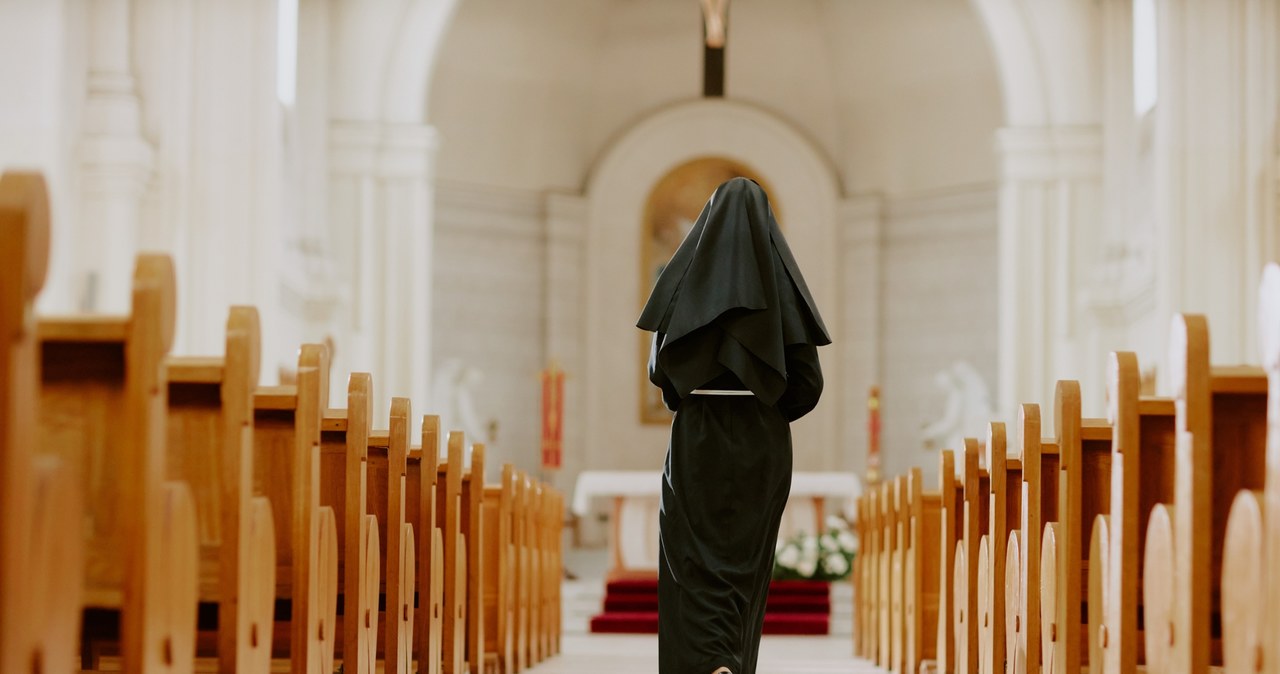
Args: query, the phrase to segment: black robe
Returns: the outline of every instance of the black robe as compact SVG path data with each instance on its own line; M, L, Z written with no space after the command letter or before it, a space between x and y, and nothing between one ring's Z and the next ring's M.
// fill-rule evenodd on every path
M662 389L665 404L676 412L664 470L661 497L659 555L659 674L708 674L722 666L737 674L754 674L779 524L789 493L793 466L789 424L814 408L823 388L816 347L831 341L759 185L739 178L719 187L658 281L638 326L655 332L649 366L650 380ZM696 388L750 390L752 396L710 396L691 393Z

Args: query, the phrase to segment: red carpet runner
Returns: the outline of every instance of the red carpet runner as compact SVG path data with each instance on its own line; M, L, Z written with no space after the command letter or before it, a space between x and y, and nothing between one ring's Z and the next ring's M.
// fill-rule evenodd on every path
M829 635L831 607L829 583L814 581L773 581L770 588L763 634L782 635ZM612 581L607 584L604 605L604 612L592 618L589 629L593 633L615 633L656 634L658 629L657 596L657 578Z

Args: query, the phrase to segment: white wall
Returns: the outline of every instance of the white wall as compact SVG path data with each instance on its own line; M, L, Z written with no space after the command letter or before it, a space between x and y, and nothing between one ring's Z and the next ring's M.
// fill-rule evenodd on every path
M1000 92L995 67L978 17L965 0L938 0L925 4L851 0L835 3L812 0L738 0L731 10L725 81L728 98L751 103L785 118L834 160L846 193L886 192L892 194L993 181L997 174L991 138L1000 121ZM440 175L446 179L527 189L581 189L591 166L626 129L660 108L700 97L702 84L702 48L699 8L685 0L650 0L645 3L590 0L544 0L535 4L472 0L461 4L445 41L432 87L431 119L441 131Z
M0 91L6 92L0 107L0 169L39 170L45 174L52 198L51 213L54 224L48 280L37 302L42 312L67 312L76 308L81 289L71 282L73 231L61 224L75 218L78 186L74 154L79 133L87 57L84 9L76 3L40 0L17 0L6 3L0 15Z
M934 374L961 359L975 367L989 386L994 387L996 371L997 193L994 184L983 187L891 200L886 206L882 251L881 323L882 467L883 475L900 475L913 466L921 466L927 484L934 484L937 467L936 451L926 451L920 436L921 427L940 417L946 400L934 383Z
M479 423L495 418L499 423L497 443L487 448L486 463L499 473L504 461L535 474L540 467L539 372L545 365L544 315L544 209L541 194L445 182L437 190L436 239L437 255L433 281L435 338L432 357L437 367L451 358L480 371L484 377L473 392Z

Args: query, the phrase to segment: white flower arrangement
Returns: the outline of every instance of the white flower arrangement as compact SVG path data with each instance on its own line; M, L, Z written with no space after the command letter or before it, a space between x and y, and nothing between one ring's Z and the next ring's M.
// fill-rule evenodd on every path
M832 581L847 578L852 568L852 561L857 552L858 544L857 538L845 520L839 517L831 516L826 519L824 532L817 536L802 532L787 540L779 540L775 549L774 580L811 580Z

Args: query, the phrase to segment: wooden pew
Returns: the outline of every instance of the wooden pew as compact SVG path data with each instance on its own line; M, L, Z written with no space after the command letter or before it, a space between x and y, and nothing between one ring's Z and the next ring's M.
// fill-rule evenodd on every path
M170 259L162 256L139 256L132 286L132 314L124 317L78 317L40 320L39 327L41 346L40 450L78 466L86 513L84 582L85 630L81 666L96 668L99 656L112 653L114 618L119 615L119 644L124 668L131 671L183 671L194 659L198 554L195 509L190 490L184 483L167 482L164 440L166 393L163 383L163 360L173 341L175 279Z
M893 506L894 519L892 525L893 548L890 555L889 601L890 669L900 674L904 673L905 651L905 571L907 542L907 534L909 530L909 504L906 486L906 475L901 475L889 482L889 496Z
M957 671L957 648L954 621L957 600L954 571L957 550L964 526L965 483L958 478L955 467L955 456L952 450L947 449L940 452L939 487L941 511L940 553L937 570L939 586L937 641L937 669L943 674L950 674Z
M894 672L899 671L894 658L893 640L895 632L894 627L894 586L895 564L898 558L897 507L892 480L888 480L878 485L879 499L881 510L879 539L880 543L878 564L879 582L879 611L878 618L880 623L877 665Z
M975 439L967 437L964 455L964 494L962 539L957 543L954 564L954 641L956 646L955 667L959 674L979 674L978 643L978 591L980 539L987 529L990 516L990 474L979 466L980 447Z
M46 185L40 175L6 172L0 178L0 247L0 369L0 671L73 671L76 659L73 645L79 637L82 599L83 537L67 534L60 528L83 519L80 467L48 451L37 442L40 398L39 346L32 303L44 284L49 254L50 228Z
M905 639L904 672L914 674L920 671L922 663L937 659L937 624L939 609L941 544L943 507L941 493L923 492L922 471L918 468L912 468L907 477L906 486L908 500L909 524L907 528L904 569Z
M1176 411L1175 502L1157 505L1150 514L1143 582L1147 665L1151 671L1206 671L1209 666L1222 664L1221 623L1218 588L1222 569L1222 554L1229 506L1241 490L1263 490L1266 464L1267 377L1259 367L1210 367L1208 326L1202 315L1175 316L1170 342L1170 372Z
M852 529L860 544L859 554L854 557L851 578L853 589L853 614L854 618L853 637L853 656L865 658L868 624L866 612L867 600L867 568L865 550L870 537L867 529L868 511L868 495L864 493L855 498L854 509L855 516L852 525Z
M421 491L407 492L411 404L407 398L392 398L388 430L374 430L369 435L367 510L372 513L378 526L379 539L386 542L381 549L382 586L380 590L384 608L377 623L382 633L377 641L379 658L385 661L387 674L410 674L412 667L412 638L415 614L416 548L415 531L407 519L408 510L420 508Z
M526 497L523 515L525 522L525 555L528 560L526 586L527 590L528 614L528 660L531 665L536 665L544 659L541 646L542 617L537 608L539 606L542 590L539 580L543 571L543 561L538 551L538 515L537 510L541 497L541 485L533 478L526 476Z
M310 343L300 348L296 381L294 385L258 388L254 398L254 470L255 492L265 494L278 515L275 520L277 560L277 596L290 601L290 619L288 625L276 627L274 657L289 656L293 672L317 673L334 671L339 543L334 509L320 504L320 441L322 412L327 407L328 371L326 347Z
M444 587L443 598L444 618L442 626L442 673L447 674L463 674L467 661L467 586L469 573L466 541L462 526L463 517L462 486L464 474L463 433L453 431L448 433L446 462L439 465L437 479L446 486L443 490L437 490L436 514L438 527L443 531Z
M1262 490L1242 490L1237 494L1231 507L1225 536L1221 580L1223 647L1223 666L1228 674L1248 674L1277 671L1276 658L1280 656L1280 641L1276 638L1280 625L1280 574L1275 567L1275 560L1280 558L1280 267L1270 263L1264 271L1259 294L1259 341L1268 384L1268 393L1265 484Z
M514 650L514 618L515 600L514 593L515 549L512 538L515 491L515 471L511 464L503 464L501 484L485 486L483 504L485 565L484 563L485 638L486 670L509 674L515 671Z
M461 488L462 524L466 545L467 580L466 587L466 660L472 672L484 672L485 620L483 586L485 563L484 544L485 538L482 506L484 490L484 444L472 443L470 468L463 477Z
M420 674L439 674L443 658L443 645L445 556L443 532L437 523L437 489L445 491L437 482L439 455L439 416L423 416L421 446L410 450L406 463L406 493L416 499L417 506L407 509L407 522L417 534L417 558L419 565L416 576L417 614L414 652Z
M1090 589L1102 595L1104 621L1098 635L1106 672L1133 672L1146 663L1142 626L1142 574L1145 564L1147 517L1157 503L1172 503L1174 496L1174 439L1175 411L1172 399L1141 396L1141 375L1136 355L1127 351L1110 354L1108 368L1108 416L1112 426L1112 441L1110 515L1095 522L1095 546L1106 540L1106 554L1091 555L1090 575L1107 579L1105 591ZM1095 598L1090 595L1091 611Z
M217 607L217 633L213 648L199 651L216 653L221 671L266 672L270 670L272 631L274 615L276 542L271 505L267 498L253 495L253 395L259 375L260 333L258 312L252 307L232 307L227 322L225 356L212 358L170 357L167 362L168 419L167 454L170 478L190 484L195 498L200 546L200 600Z
M552 564L548 572L548 580L551 591L551 605L552 609L550 654L553 656L561 654L563 621L563 582L564 575L563 546L566 505L565 493L553 489L554 497L551 525L552 532L549 543L551 551Z
M1090 659L1089 636L1100 628L1100 606L1089 606L1087 586L1091 535L1096 518L1110 512L1112 428L1105 420L1082 419L1080 388L1076 381L1059 381L1056 389L1055 414L1057 422L1058 472L1058 521L1047 524L1041 544L1042 657L1044 662L1053 662L1053 672L1078 671L1082 668L1102 664Z
M865 537L860 539L860 554L864 559L866 584L863 610L865 623L864 646L862 656L873 663L878 659L880 621L879 616L879 538L880 530L879 497L878 490L872 485L868 485L866 491L866 502L867 520L865 524Z
M335 649L335 655L342 658L344 670L353 674L370 674L376 663L380 547L379 526L368 506L368 454L372 412L371 376L366 373L352 373L349 379L347 409L326 409L322 420L320 454L320 503L334 510L339 541L339 594L342 598L343 609L340 620L342 637Z
M524 670L535 664L530 657L531 648L530 625L530 572L533 567L528 544L529 525L526 513L529 506L530 482L524 471L518 471L516 475L515 505L513 516L513 538L517 556L515 579L516 613L514 643L516 653L517 671Z
M978 561L978 582L979 640L978 644L979 670L983 674L1004 674L1008 643L1006 633L1008 603L1005 583L1008 539L1020 527L1022 470L1020 459L1008 457L1006 431L1004 423L993 422L989 425L986 449L986 463L990 480L988 527L980 542Z
M1059 456L1056 439L1044 439L1042 435L1040 408L1034 404L1023 404L1020 409L1022 488L1021 526L1016 539L1011 539L1006 560L1006 592L1019 595L1016 606L1011 602L1006 605L1006 624L1013 623L1015 638L1012 642L1016 650L1006 656L1011 665L1010 671L1019 674L1039 674L1043 661L1041 650L1043 626L1040 588L1042 583L1041 543L1047 524L1057 521Z

